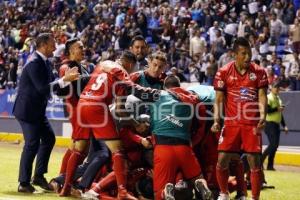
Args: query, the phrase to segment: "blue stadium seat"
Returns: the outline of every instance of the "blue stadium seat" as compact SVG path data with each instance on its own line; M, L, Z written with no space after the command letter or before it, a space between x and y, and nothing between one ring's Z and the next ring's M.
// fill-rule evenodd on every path
M149 43L149 47L153 49L155 49L157 46L157 44L153 43Z
M152 37L146 37L146 41L148 44L152 43Z
M276 48L276 53L280 54L284 52L284 47L286 46L282 45L277 45Z
M284 45L286 40L289 39L287 37L283 36L282 36L279 38L278 45Z

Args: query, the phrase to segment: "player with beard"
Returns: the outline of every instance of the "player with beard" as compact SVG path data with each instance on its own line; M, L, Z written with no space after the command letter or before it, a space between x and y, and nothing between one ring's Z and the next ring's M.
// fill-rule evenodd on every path
M141 70L144 70L145 68L148 64L147 60L145 59L147 55L148 49L147 43L146 42L143 36L139 35L136 35L131 41L131 43L129 49L136 57L137 58L137 62L133 70L133 72Z

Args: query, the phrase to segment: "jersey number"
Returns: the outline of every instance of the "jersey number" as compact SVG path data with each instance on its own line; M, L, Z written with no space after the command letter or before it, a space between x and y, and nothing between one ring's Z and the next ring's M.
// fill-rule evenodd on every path
M96 79L94 84L92 84L91 89L94 90L98 90L101 86L107 79L107 74L105 73L101 73L103 74L98 75L97 79Z

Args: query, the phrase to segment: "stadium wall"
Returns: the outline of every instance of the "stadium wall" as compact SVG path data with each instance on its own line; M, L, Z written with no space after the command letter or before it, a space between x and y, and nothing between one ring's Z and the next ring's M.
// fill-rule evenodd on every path
M284 116L287 124L290 130L289 134L287 135L282 134L280 144L281 146L300 147L300 102L300 92L282 92L280 95L285 105ZM5 105L8 109L8 111L2 112L6 114L1 116L1 113L0 111L0 141L7 141L19 143L23 140L21 132L21 128L19 124L15 118L10 114L11 110L11 103L13 103L11 96L7 98L2 98L0 92L0 109L5 110L4 107ZM61 118L61 110L56 109L57 113L53 119L50 115L49 120L57 137L56 146L67 147L69 144L69 140L71 132L71 126L67 119ZM276 162L282 164L300 165L300 151L294 152L287 150L288 151L278 153L276 157ZM263 144L266 145L267 141L265 134L263 134ZM55 100L55 107L57 107L60 102ZM5 102L4 103L5 99L10 102ZM49 104L53 103L53 99Z

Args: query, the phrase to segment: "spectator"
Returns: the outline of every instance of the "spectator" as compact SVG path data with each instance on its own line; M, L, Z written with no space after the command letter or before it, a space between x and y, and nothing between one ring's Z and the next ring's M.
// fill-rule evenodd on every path
M293 53L293 55L294 59L288 63L288 66L286 67L286 71L285 73L289 80L290 84L290 88L292 91L296 90L300 90L300 62L299 57L297 53Z
M229 23L227 24L226 25L224 30L225 36L224 35L226 42L226 46L230 48L232 43L233 38L237 35L238 24L236 22L236 16L232 16L234 17L231 17ZM236 15L235 13L231 15Z
M289 54L288 48L289 42L285 34L286 25L292 24L293 16L300 16L300 12L295 13L298 5L290 1L284 2L256 1L231 1L227 3L215 3L211 0L205 1L171 1L170 4L157 1L135 1L112 2L107 0L95 1L68 1L54 0L50 4L45 1L37 1L33 4L25 4L18 0L13 4L2 4L0 11L6 14L0 16L0 49L3 53L1 59L7 60L10 54L18 48L19 52L17 58L19 75L28 57L34 50L34 46L31 40L41 32L51 30L55 35L58 47L68 39L75 37L80 38L86 47L86 56L83 62L96 63L100 58L105 59L112 53L113 57L125 49L130 48L130 41L137 35L143 35L149 46L149 51L158 48L167 52L168 66L178 66L178 52L190 52L184 56L188 60L196 54L203 52L200 56L201 64L206 62L205 54L212 53L218 58L237 36L248 36L252 45L253 59L260 59L260 56L268 56L272 50L276 55L281 52ZM290 30L294 51L299 52L298 30L297 26L293 26ZM225 46L220 42L217 50L215 45L217 30L221 30L221 38L224 37L226 42ZM280 35L279 46L284 45L287 47L283 51L279 51L271 45ZM200 26L201 37L195 37L192 30L199 29ZM277 20L268 20L269 13L275 13ZM206 42L206 50L198 47L204 46L204 38ZM7 82L7 76L4 77L2 82ZM264 31L265 27L269 27L269 31ZM201 41L200 46L195 40ZM6 74L8 69L3 68ZM115 50L113 54L111 48Z
M218 21L214 21L213 26L209 28L208 32L210 44L213 44L217 39L217 34L218 30L221 31L219 27L219 23Z
M259 34L258 38L259 48L259 52L264 58L269 52L269 43L270 35L268 26L264 26L263 28L263 32L260 34Z
M244 12L240 14L240 21L238 27L238 31L237 36L240 37L244 37L245 35L245 29L248 17L246 13Z
M282 32L283 28L283 24L281 20L277 17L276 13L272 13L270 19L270 30L271 44L277 45L277 43Z
M228 48L226 52L219 58L218 63L218 69L222 67L228 63L234 60L234 56L233 51L231 48Z
M216 33L216 37L215 41L211 44L212 46L211 45L211 50L212 54L217 58L215 59L219 59L219 58L225 51L226 42L224 37L222 35L221 30L217 30Z
M192 57L196 54L200 55L201 57L204 51L204 47L208 44L206 44L205 38L202 37L201 34L200 30L198 29L194 31L196 32L195 33L193 37L191 38L190 43L190 50L189 54L191 58Z
M294 25L292 27L291 25L290 33L292 37L293 50L298 54L300 53L300 25L299 20L297 17L294 21Z
M182 73L178 72L178 69L176 67L172 67L170 70L171 74L178 77L181 83L182 82L186 82L187 80Z

